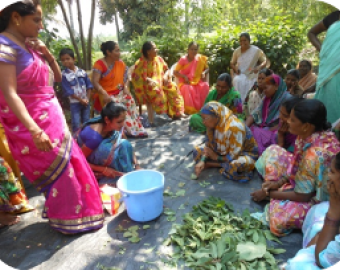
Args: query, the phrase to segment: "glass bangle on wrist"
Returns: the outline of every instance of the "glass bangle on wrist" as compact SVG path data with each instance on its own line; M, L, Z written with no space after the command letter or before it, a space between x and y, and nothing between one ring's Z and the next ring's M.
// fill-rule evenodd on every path
M222 156L219 156L218 154L217 161L219 162L223 162L224 161Z

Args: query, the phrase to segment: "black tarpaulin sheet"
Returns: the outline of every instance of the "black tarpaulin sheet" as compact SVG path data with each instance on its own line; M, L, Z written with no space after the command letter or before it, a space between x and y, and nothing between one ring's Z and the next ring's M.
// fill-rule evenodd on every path
M155 220L147 223L151 227L146 230L142 230L142 225L130 220L122 206L119 213L115 216L107 216L103 228L95 232L71 236L65 236L51 229L47 221L41 218L41 213L44 202L44 197L35 191L34 187L27 183L26 188L31 204L37 207L35 211L21 216L21 222L14 226L0 229L0 260L16 269L57 270L90 270L113 269L127 270L150 269L175 269L163 263L172 248L163 245L163 241L167 238L173 222L169 222L164 214ZM166 118L158 117L156 123L161 126L150 131L149 139L132 140L137 155L143 168L156 169L164 173L165 177L165 187L174 192L180 189L186 189L185 196L173 198L164 196L164 206L176 211L176 223L181 223L181 215L192 210L192 206L211 196L219 197L234 205L235 211L242 211L247 208L252 212L262 210L264 205L253 202L250 197L250 193L261 186L261 181L257 175L248 183L243 184L230 181L221 176L216 168L204 171L199 181L190 180L193 169L193 162L191 153L193 146L203 142L204 136L188 132L188 120L170 122ZM278 256L283 262L294 256L302 245L302 235L299 230L280 240L284 243L280 247L288 251ZM140 225L139 234L142 240L138 243L131 243L124 237L122 232L115 231L119 224L125 228L135 225ZM200 180L211 183L204 187L200 185ZM184 209L178 209L182 203L186 205ZM178 183L185 183L184 187L179 188Z

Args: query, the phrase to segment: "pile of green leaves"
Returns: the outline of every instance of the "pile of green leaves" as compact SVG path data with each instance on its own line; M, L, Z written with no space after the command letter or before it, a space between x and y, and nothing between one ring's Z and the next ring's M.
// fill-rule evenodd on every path
M267 240L272 241L280 242L261 222L251 217L249 211L245 210L242 215L233 213L233 207L219 198L211 197L193 207L193 211L184 215L184 225L174 224L170 232L165 244L172 244L176 246L172 257L175 261L180 259L185 261L185 265L193 269L226 270L252 270L278 269L277 262L273 255L284 253L285 249L275 249L267 246Z

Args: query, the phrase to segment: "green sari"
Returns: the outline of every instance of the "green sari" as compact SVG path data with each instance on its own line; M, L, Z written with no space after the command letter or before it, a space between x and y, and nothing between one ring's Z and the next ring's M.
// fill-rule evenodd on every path
M234 89L234 87L233 87L223 96L218 101L217 98L217 91L216 89L209 92L209 93L205 100L204 104L205 104L211 101L217 101L229 108L233 113L234 115L239 116L242 114L242 102L241 97L239 92ZM204 124L203 123L200 113L196 113L198 114L193 114L190 119L189 124L190 129L200 133L204 133L206 132L206 128Z
M319 74L316 85L316 91L315 98L323 102L327 110L327 120L332 123L336 122L340 117L340 112L339 108L340 100L340 53L339 55L340 45L339 41L340 35L340 20L331 25L328 30L324 41L322 47L320 54Z

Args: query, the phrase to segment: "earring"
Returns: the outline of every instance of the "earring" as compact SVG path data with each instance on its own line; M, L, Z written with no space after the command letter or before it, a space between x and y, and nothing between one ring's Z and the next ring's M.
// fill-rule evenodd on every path
M18 26L21 24L17 21L16 24Z
M305 129L302 131L306 132L308 130Z

